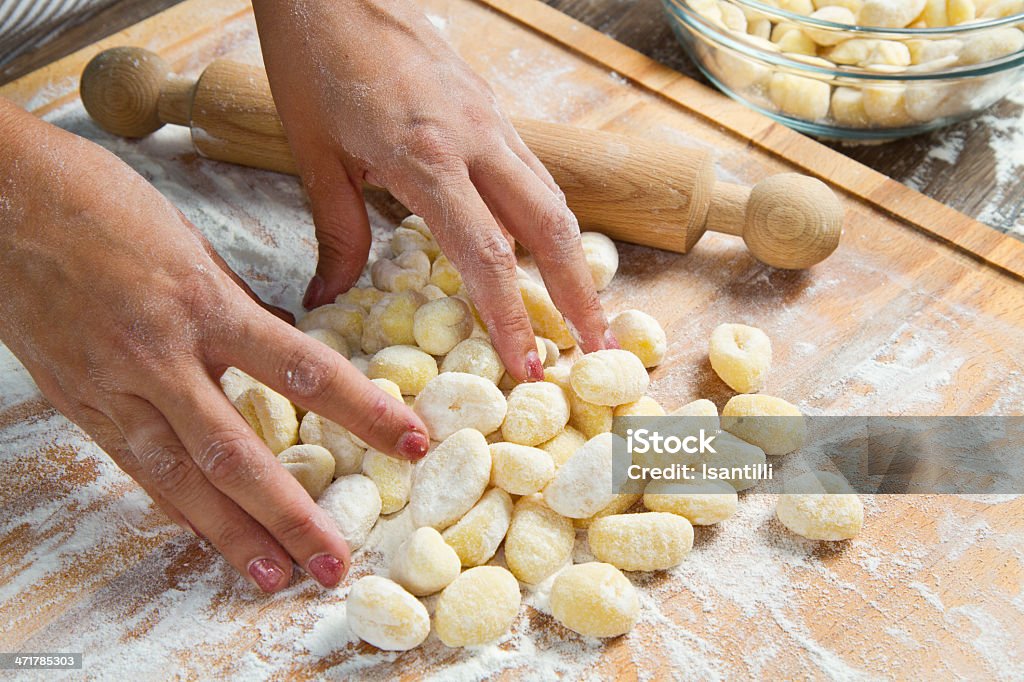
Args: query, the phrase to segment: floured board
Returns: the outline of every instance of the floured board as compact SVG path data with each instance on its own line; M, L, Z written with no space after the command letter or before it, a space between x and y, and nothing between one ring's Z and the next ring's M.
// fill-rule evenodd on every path
M0 603L0 651L84 651L89 672L108 678L254 676L269 678L435 676L441 678L563 673L570 677L867 677L1019 675L1024 666L1024 499L868 496L865 531L853 542L827 546L794 538L773 518L773 497L744 494L739 514L716 529L698 529L695 550L682 566L668 573L633 576L643 595L644 617L632 634L604 644L575 637L544 614L544 591L523 591L526 605L509 640L470 652L447 649L432 638L422 649L399 656L356 643L344 625L343 589L326 593L303 576L273 599L258 595L214 553L151 510L145 495L42 399L14 358L0 349ZM1014 274L1018 252L955 213L937 212L944 242L889 216L918 201L863 171L862 184L849 174L861 167L826 168L831 152L658 65L531 1L497 2L520 20L471 0L423 0L432 22L493 86L509 113L621 132L713 151L721 178L751 184L772 173L802 168L849 183L845 240L836 255L807 273L780 272L759 265L735 239L711 234L686 257L623 244L621 272L604 298L609 311L638 307L656 316L670 334L669 359L653 373L652 394L670 408L703 396L722 405L730 394L708 367L705 342L714 325L737 320L763 327L775 341L775 364L767 388L813 414L1021 414L1024 401L1024 286ZM270 302L295 310L315 260L312 224L297 180L195 158L185 131L167 129L140 143L113 139L87 120L74 89L87 59L105 46L138 45L157 50L182 72L194 75L215 56L259 62L255 31L247 1L192 0L0 90L52 122L97 141L143 173L204 231L225 257ZM383 237L404 211L385 195L370 196L375 233ZM353 577L381 569L388 544L357 556ZM701 116L672 100L685 94Z

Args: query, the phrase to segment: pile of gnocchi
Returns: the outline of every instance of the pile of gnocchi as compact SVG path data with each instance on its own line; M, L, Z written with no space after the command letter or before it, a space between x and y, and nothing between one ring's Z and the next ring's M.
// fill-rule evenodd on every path
M439 250L424 220L410 215L393 233L390 257L371 266L372 286L354 288L302 318L298 328L360 367L383 390L412 406L434 438L429 454L415 464L379 453L345 428L311 412L303 414L284 397L232 367L221 380L226 395L287 469L337 524L353 551L363 545L381 515L409 514L413 529L391 558L387 576L366 576L353 583L346 602L349 628L364 641L385 650L408 650L422 643L432 629L446 646L461 647L493 642L508 631L520 611L522 583L532 587L550 579L550 611L558 622L581 635L610 638L628 632L638 621L640 605L636 589L623 572L666 570L681 563L693 546L694 526L722 523L737 510L740 482L706 481L649 486L644 494L615 494L612 482L613 419L617 416L663 416L667 411L648 394L649 369L661 363L668 349L666 333L652 316L634 309L618 313L609 324L622 348L596 351L568 361L576 340L542 284L522 270L518 279L545 367L545 381L517 384L506 374L456 270ZM800 448L800 436L757 422L757 415L802 416L797 408L782 399L758 394L771 365L771 343L761 329L726 323L712 333L709 353L713 370L739 394L726 403L721 418L710 400L695 400L672 414L701 417L725 441L731 463L753 463ZM864 512L857 496L826 476L820 494L781 494L777 516L788 528L810 539L838 540L854 536L860 528ZM584 233L585 255L598 290L607 287L619 266L615 243L599 233ZM578 532L584 533L595 561L572 564ZM432 620L420 598L437 594Z
M831 70L827 72L805 71L797 73L696 41L704 64L729 88L784 114L808 121L829 121L846 128L892 128L910 126L960 114L979 107L977 100L990 84L963 80L914 82L913 76L984 63L1024 50L1024 32L1012 25L958 36L902 36L898 33L883 37L819 28L774 19L763 13L726 0L691 0L688 4L711 23L763 51L784 55L797 61ZM982 20L1001 18L1024 12L1024 0L793 0L765 0L766 4L815 19L846 25L890 29L964 26ZM887 75L907 74L908 80L837 79L834 70L852 67Z

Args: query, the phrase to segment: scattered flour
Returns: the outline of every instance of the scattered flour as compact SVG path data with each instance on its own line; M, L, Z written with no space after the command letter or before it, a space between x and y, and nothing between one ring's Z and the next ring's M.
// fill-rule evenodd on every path
M662 679L673 670L687 678L756 677L862 679L902 665L898 650L879 655L875 648L885 636L909 650L923 646L940 631L944 641L975 648L988 672L1020 670L1024 662L1014 645L1024 609L1024 593L951 607L916 622L902 620L909 607L935 611L945 591L926 587L923 576L966 552L995 546L1020 563L1024 538L996 534L978 514L977 499L877 496L865 500L870 541L859 539L827 547L789 535L774 518L774 496L744 493L738 514L720 526L697 529L694 551L680 567L664 573L632 575L643 601L642 619L634 632L610 643L579 637L559 626L548 613L549 580L524 592L524 609L509 635L496 644L464 650L448 650L432 635L420 650L404 654L380 652L359 643L348 627L343 600L352 581L370 573L385 573L391 555L413 527L404 512L380 521L356 556L352 576L337 590L322 590L301 573L284 592L269 598L258 594L210 549L154 511L143 492L63 417L43 409L27 419L4 419L40 396L24 368L0 345L0 535L5 551L0 573L0 650L87 651L87 673L102 679L185 677L381 679L414 675L440 680L478 680L509 671L531 678L595 679L614 676L607 651L619 648L615 666L633 666L639 680ZM50 114L49 120L104 145L144 175L206 233L219 252L270 302L296 311L316 258L312 224L299 183L293 178L193 159L185 131L168 128L142 141L119 140L96 129L76 102ZM879 392L899 388L929 397L957 373L957 358L934 352L943 339L925 339L909 320L884 347L862 360L850 374L807 401L806 409L838 403L858 389L841 409L857 409ZM501 87L535 83L516 97L522 113L558 120L602 95L598 90L549 99L574 68L543 51L524 49L512 58L519 73L503 75ZM907 513L937 519L936 543L882 532L879 519ZM374 259L386 246L385 234L401 209L376 209L369 206L375 236ZM675 353L707 341L704 329L670 330ZM622 287L636 285L637 297L656 296L655 288L631 278L629 266L639 261L626 246ZM735 287L769 292L786 275L761 273ZM850 631L824 614L867 613L870 621ZM963 142L951 141L934 154L937 161L954 163ZM675 256L645 251L644 262L674 266ZM1024 160L1007 151L999 172L1012 173ZM573 560L593 560L582 533ZM816 345L801 341L792 353L810 360ZM453 28L442 15L430 14L430 21L447 35ZM782 304L779 325L789 324L796 313ZM680 377L669 375L658 380L667 393ZM53 679L77 679L81 673L54 673ZM1006 137L1021 145L1019 126ZM984 502L1013 502L1015 495Z

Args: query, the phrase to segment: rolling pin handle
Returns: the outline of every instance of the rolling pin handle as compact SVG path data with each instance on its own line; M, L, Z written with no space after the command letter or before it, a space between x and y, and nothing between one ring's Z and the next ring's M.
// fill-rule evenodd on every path
M124 137L135 138L145 137L162 127L166 121L161 118L161 98L170 73L170 67L160 56L146 49L130 47L117 47L100 52L85 66L80 85L81 98L87 113L107 132ZM172 83L177 83L175 93L180 93L179 79L173 78Z
M707 230L741 236L754 257L770 266L783 269L804 269L821 262L837 248L842 233L843 209L837 197L827 185L811 177L793 173L782 173L768 178L750 188L723 182L715 185L706 223Z

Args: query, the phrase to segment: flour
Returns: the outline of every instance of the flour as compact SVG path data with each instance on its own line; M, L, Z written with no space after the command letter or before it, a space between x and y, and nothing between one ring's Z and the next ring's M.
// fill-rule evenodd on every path
M1011 115L1001 115L993 108L966 122L935 133L938 144L932 147L924 161L904 183L912 188L922 192L924 181L936 173L936 164L952 166L958 162L969 138L986 136L994 165L994 186L989 192L989 199L978 211L977 219L1001 231L1024 239L1024 216L1018 203L1014 202L1008 207L1001 206L1008 197L1020 192L1020 183L1024 168L1024 114L1017 110ZM1007 96L1008 103L1024 106L1024 84L1018 83Z
M507 671L538 679L609 677L630 663L641 680L662 679L670 668L689 678L759 677L857 679L903 663L875 650L886 633L895 641L932 647L935 637L977 650L984 672L1019 669L1024 663L1014 646L1024 595L999 595L938 611L933 603L959 584L952 580L942 589L921 575L970 552L997 550L1019 563L1024 537L994 533L978 512L1016 499L867 497L865 526L873 541L858 540L827 547L792 536L775 520L773 495L743 493L738 513L720 526L696 529L695 547L682 565L668 572L630 575L642 598L642 619L633 633L609 643L580 637L559 626L548 613L552 578L524 591L521 615L501 642L465 650L448 650L433 635L415 653L381 653L358 642L348 627L344 600L351 582L366 574L386 575L391 556L413 527L406 512L381 519L354 557L352 573L338 589L324 590L297 569L291 586L271 598L259 594L209 547L156 512L142 491L67 420L51 411L29 420L9 418L40 395L25 370L0 346L0 535L4 540L4 564L0 568L0 649L86 651L87 674L102 679L185 677L283 678L314 675L371 680L414 675L440 680L478 680ZM215 247L266 300L295 312L315 264L316 243L306 201L297 179L194 158L186 130L167 128L140 142L115 138L99 131L76 102L51 113L48 120L99 142L139 171L206 233ZM876 406L885 391L904 390L926 411L964 363L956 354L937 352L948 339L925 336L925 326L910 318L879 348L852 340L848 353L859 360L851 371L801 405L808 411ZM516 101L516 113L565 120L606 95L597 87L568 92L575 62L554 56L550 50L522 48L496 86ZM660 291L636 267L641 259L658 274L692 266L691 281L700 281L703 272L747 257L731 238L709 235L700 246L711 256L703 260L624 246L620 287L629 287L637 307L656 313ZM756 269L730 292L777 314L771 335L805 324L809 314L787 301L786 286L799 276ZM670 330L670 353L703 356L713 316L701 310L700 323ZM375 240L371 260L386 252L389 230L405 211L376 197L368 208ZM679 387L711 371L696 361L660 375L655 387L667 401L687 402ZM887 531L886 520L908 512L936 520L935 543ZM843 613L863 614L876 625L848 631L834 622ZM804 296L841 289L841 283L820 276L805 285ZM792 358L810 362L816 355L818 339L797 340ZM594 560L581 532L573 556L576 562ZM456 25L431 13L432 24L450 36ZM952 142L935 160L946 163L960 152ZM230 28L251 47L251 28ZM718 171L723 179L742 181L737 169ZM62 672L49 677L78 680L82 673ZM904 619L909 605L920 617ZM1006 412L1020 405L1007 398ZM499 77L496 63L486 76ZM1008 153L1005 168L1017 167ZM423 600L432 611L436 597ZM490 563L503 564L501 551Z

